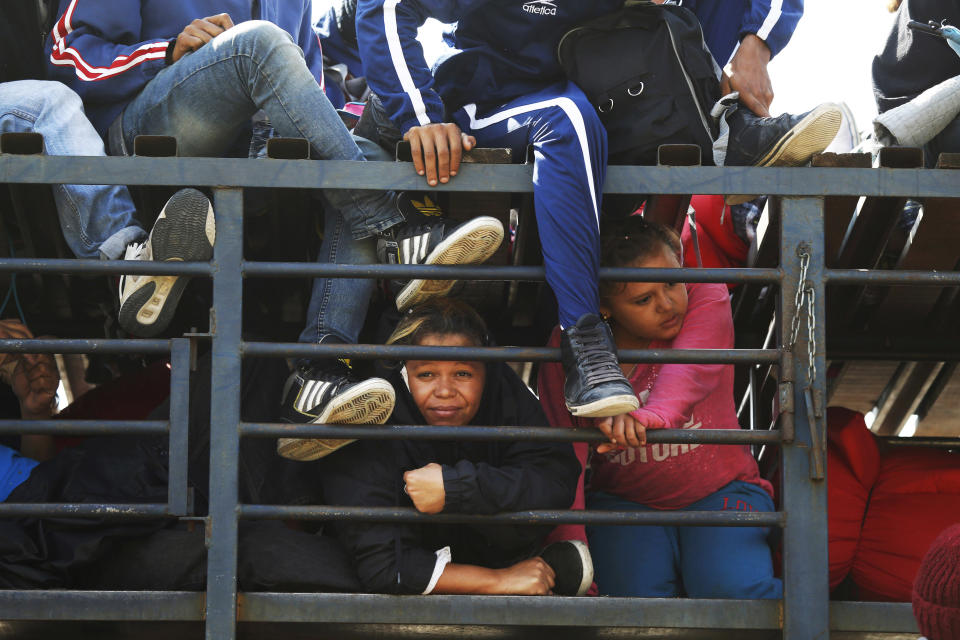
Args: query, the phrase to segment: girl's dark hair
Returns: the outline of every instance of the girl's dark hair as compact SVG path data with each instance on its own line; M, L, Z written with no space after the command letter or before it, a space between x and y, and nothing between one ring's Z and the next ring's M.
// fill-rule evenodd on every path
M461 335L467 337L474 346L485 346L490 344L486 324L476 311L465 303L449 298L435 298L413 308L404 315L393 332L387 340L385 344L418 345L427 335Z
M626 267L655 255L666 249L677 255L679 260L682 253L682 246L679 236L671 229L663 225L648 221L638 215L604 222L601 228L601 266L615 268ZM598 289L601 300L615 294L623 287L623 283L615 281L602 281Z

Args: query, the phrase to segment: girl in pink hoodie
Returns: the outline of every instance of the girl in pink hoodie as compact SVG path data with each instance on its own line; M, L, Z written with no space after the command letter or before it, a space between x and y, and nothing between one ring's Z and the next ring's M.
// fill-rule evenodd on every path
M625 373L640 401L640 408L629 414L598 420L573 419L563 404L563 369L555 362L542 367L539 382L540 400L553 426L597 427L611 440L591 452L585 443L577 444L577 454L590 473L585 497L581 489L573 508L640 511L656 509L774 511L771 485L759 477L757 464L746 445L646 444L647 429L739 429L733 398L733 366L727 365L677 364L622 364ZM556 533L559 538L589 539L599 593L613 596L727 598L781 598L783 585L773 574L767 527L699 527L605 526L584 528L560 527ZM601 286L601 310L609 321L618 349L732 349L735 341L727 286L719 284L641 283L604 282ZM603 229L601 258L605 267L676 268L680 266L680 241L672 231L634 216L617 222ZM559 345L559 331L555 331L550 344Z

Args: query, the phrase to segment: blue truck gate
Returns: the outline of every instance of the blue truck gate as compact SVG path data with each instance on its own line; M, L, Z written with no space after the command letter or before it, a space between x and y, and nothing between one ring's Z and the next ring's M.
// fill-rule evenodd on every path
M240 437L306 436L348 438L441 438L600 441L598 431L566 429L396 426L378 427L242 423L240 419L240 369L244 356L345 356L353 358L417 357L523 361L558 360L557 349L510 347L469 348L245 342L241 335L242 284L245 277L307 278L312 276L543 281L542 267L425 267L246 262L243 255L243 188L301 188L422 189L421 181L404 163L365 164L329 161L180 158L77 158L0 154L0 182L13 184L104 183L155 186L207 186L213 189L218 229L213 262L185 264L19 258L0 259L0 272L202 275L214 282L210 336L161 340L0 340L0 352L47 353L170 353L172 361L170 421L0 421L0 433L106 434L111 433L169 433L171 453L168 503L155 505L58 505L0 504L0 516L113 514L120 518L188 516L186 435L191 340L212 339L210 509L205 521L208 538L208 579L206 592L0 591L0 621L48 621L203 622L207 639L236 638L239 624L263 622L480 627L589 627L727 632L730 637L781 637L791 640L837 637L908 637L917 633L908 604L830 602L828 586L825 397L827 284L960 285L960 272L882 271L825 268L824 259L824 198L828 196L960 197L960 183L950 171L882 168L724 169L708 167L610 167L604 193L621 194L764 193L781 198L780 264L777 268L676 270L605 269L602 279L649 281L746 282L778 286L776 349L670 351L642 350L620 352L625 362L764 363L779 366L779 421L776 430L650 432L649 442L773 445L781 448L781 512L745 513L539 511L482 516L418 514L415 510L238 504L238 459ZM641 524L704 526L771 526L783 528L783 601L487 596L398 596L343 594L236 593L237 531L239 518L324 520L352 518L373 521ZM526 165L465 165L456 179L438 191L530 193L533 168ZM788 344L796 320L796 342Z

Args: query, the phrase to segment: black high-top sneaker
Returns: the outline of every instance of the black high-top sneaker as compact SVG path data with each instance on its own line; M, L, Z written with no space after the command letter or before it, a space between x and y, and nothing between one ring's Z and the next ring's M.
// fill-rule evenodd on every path
M566 406L573 416L598 418L620 415L638 409L639 402L635 393L623 374L615 354L615 345L610 327L596 314L584 314L573 327L566 328L562 333L561 344L561 358L566 377L564 392Z
M215 219L211 203L205 195L196 189L182 189L174 194L166 203L145 242L128 246L123 260L164 261L171 262L208 261L212 258L215 235ZM175 276L124 275L120 277L119 292L120 300L119 323L129 333L143 337L155 337L167 328L175 313L177 304L190 278Z
M555 583L552 590L554 594L564 596L582 596L589 590L594 578L594 569L591 555L589 549L585 543L579 540L566 540L553 543L544 548L540 556L555 572Z
M426 199L416 202L408 194L400 193L397 197L397 206L405 218L404 222L389 229L381 234L377 243L377 251L380 262L388 264L458 265L479 264L490 258L497 250L502 242L504 234L502 225L495 217L481 216L455 226L439 215L439 209ZM447 295L455 284L454 280L414 280L400 284L396 299L397 310L403 311L432 297Z
M729 105L724 116L729 127L729 135L724 166L787 167L806 165L814 155L823 152L837 135L843 119L841 106L831 103L825 103L801 115L783 114L776 117L758 117L740 103ZM730 205L740 204L756 197L748 194L737 194L726 197L726 203Z
M370 378L362 381L354 375L348 363L342 360L325 360L301 365L290 375L283 390L281 420L291 423L345 424L384 424L392 413L395 401L395 393L391 383L381 378ZM355 441L336 439L280 438L277 444L278 455L291 459L305 461L314 460L327 455Z

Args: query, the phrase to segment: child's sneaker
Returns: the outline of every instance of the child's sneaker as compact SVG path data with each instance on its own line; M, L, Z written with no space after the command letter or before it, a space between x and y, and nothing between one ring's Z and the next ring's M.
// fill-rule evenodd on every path
M596 314L584 314L573 327L566 328L562 333L561 344L561 359L566 377L564 391L566 405L572 416L597 418L621 415L637 409L639 404L636 394L623 374L615 354L615 345L610 327Z
M145 242L127 246L124 260L147 260L173 262L208 261L212 258L215 235L215 219L211 203L205 195L194 189L183 189L174 194L165 205ZM177 305L189 278L177 276L122 275L119 286L120 301L119 324L129 333L143 337L155 337L166 329L174 315Z
M550 544L541 552L540 557L555 571L555 583L552 590L555 595L568 596L581 596L587 593L593 583L594 573L592 559L589 549L585 543L579 540L566 540Z
M349 365L341 359L302 365L289 376L282 394L282 421L292 423L345 424L384 424L392 413L395 401L395 393L391 383L381 378L359 379L354 376ZM277 443L278 454L289 459L304 461L314 460L327 455L355 440L326 439L282 438Z
M483 263L495 253L502 242L504 234L502 225L495 217L481 216L455 226L440 216L437 208L431 207L429 213L412 201L407 194L401 193L397 196L398 207L406 220L382 233L377 242L377 251L380 262L388 264L462 265ZM396 297L397 310L403 311L432 297L447 295L457 281L451 280L426 280L414 279L402 285Z

